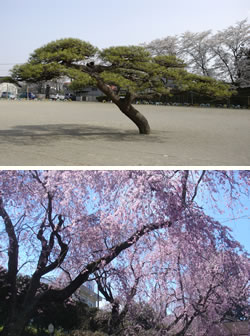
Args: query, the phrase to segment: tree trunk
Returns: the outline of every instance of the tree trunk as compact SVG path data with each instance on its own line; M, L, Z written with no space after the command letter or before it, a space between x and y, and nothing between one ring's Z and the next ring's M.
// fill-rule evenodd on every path
M0 331L0 336L21 336L22 333L24 329L27 324L27 319L22 316L19 316L15 319L14 319L5 325L2 331L1 333Z
M109 321L109 325L108 329L109 335L115 334L119 329L120 325L119 310L119 302L115 301L112 304L111 317Z
M13 314L6 319L2 332L0 332L0 336L21 336L25 328L28 324L34 312L36 305L30 304L26 306L22 305L22 306L15 310L16 311L11 313Z
M125 104L118 104L118 106L122 113L124 114L131 120L135 123L139 130L139 133L142 134L150 134L150 127L148 122L146 118L136 109L130 104L126 106Z
M111 90L111 88L103 82L100 78L96 78L97 80L97 86L107 97L113 101L113 103L117 105L123 114L125 114L129 119L135 123L139 130L140 134L150 134L150 127L148 122L146 118L137 110L132 106L133 96L132 94L128 92L124 100L121 100L121 98Z

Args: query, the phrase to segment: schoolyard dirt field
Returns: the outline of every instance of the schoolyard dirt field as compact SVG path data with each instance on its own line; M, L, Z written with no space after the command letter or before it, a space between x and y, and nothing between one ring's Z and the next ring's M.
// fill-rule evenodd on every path
M0 166L7 166L250 166L250 110L242 110L184 107L137 105L138 109L148 118L153 133L149 135L140 135L132 122L120 112L114 104L106 103L36 101L12 101L0 100Z

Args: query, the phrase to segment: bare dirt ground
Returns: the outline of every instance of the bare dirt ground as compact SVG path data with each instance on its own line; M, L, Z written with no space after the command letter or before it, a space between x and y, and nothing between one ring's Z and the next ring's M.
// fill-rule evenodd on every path
M27 101L10 101L0 100L0 166L7 166L250 166L250 110L241 110L183 107L174 107L143 105L137 105L138 109L148 118L152 131L152 135L139 135L137 129L131 121L121 113L115 105L107 103Z

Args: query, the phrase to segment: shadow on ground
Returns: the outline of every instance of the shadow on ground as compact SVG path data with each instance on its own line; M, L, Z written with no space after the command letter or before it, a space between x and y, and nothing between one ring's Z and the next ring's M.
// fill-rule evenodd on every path
M5 130L0 130L0 144L31 145L46 145L53 141L67 140L90 141L97 140L102 141L106 141L121 142L119 141L132 142L137 141L163 143L166 141L166 132L159 132L148 135L141 135L135 130L128 130L128 131L107 127L86 125L70 124L50 124L48 125L24 125L16 126L11 129Z

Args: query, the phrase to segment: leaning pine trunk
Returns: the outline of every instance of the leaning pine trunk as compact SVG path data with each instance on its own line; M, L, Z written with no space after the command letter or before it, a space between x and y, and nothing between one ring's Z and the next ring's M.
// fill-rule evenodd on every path
M137 110L131 104L133 99L131 98L131 94L128 93L126 98L122 100L121 99L121 98L112 91L109 86L104 83L99 77L97 80L97 86L108 98L112 100L115 105L117 105L122 113L126 115L129 119L135 123L139 130L140 134L150 134L150 127L148 122L146 118Z
M136 109L131 105L133 104L124 105L126 104L119 104L118 106L122 113L123 113L131 120L135 123L139 130L140 134L150 134L150 127L148 122L146 118Z

